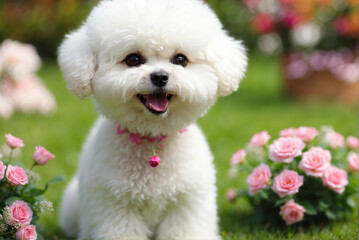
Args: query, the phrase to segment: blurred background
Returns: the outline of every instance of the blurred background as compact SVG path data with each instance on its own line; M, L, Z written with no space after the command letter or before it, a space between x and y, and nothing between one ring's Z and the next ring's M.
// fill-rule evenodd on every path
M218 199L222 234L227 239L256 238L266 236L287 237L294 234L299 239L315 238L320 232L325 240L334 233L339 238L344 231L351 239L357 239L357 214L353 212L353 218L326 228L295 231L272 231L252 226L246 222L246 215L250 210L246 202L228 203L224 196L228 186L245 187L245 176L241 176L234 182L228 178L229 160L233 153L244 146L255 133L266 129L275 139L280 130L288 127L311 126L318 128L329 125L345 136L358 136L359 63L358 52L358 41L359 17L357 0L206 0L217 14L230 35L241 40L248 49L249 64L247 73L241 84L239 91L226 98L221 98L205 117L198 121L208 138L218 171ZM54 175L65 175L69 180L76 170L78 155L85 138L97 116L90 98L80 101L69 93L56 62L57 49L65 34L77 28L99 0L1 0L0 8L0 145L5 142L4 134L9 132L16 136L23 138L26 146L23 150L21 160L27 166L31 166L31 157L35 145L42 145L57 156L46 166L36 169L41 175L44 183ZM44 215L41 221L47 231L47 239L58 239L62 236L58 228L58 207L65 184L60 184L47 192L47 197L54 202L55 212Z

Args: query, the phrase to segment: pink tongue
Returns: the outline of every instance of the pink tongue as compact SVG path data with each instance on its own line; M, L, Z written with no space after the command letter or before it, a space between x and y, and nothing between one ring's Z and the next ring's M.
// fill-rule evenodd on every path
M146 105L147 107L156 111L161 112L166 110L168 105L168 102L166 94L162 93L158 93L160 94L150 94L146 95L147 99Z

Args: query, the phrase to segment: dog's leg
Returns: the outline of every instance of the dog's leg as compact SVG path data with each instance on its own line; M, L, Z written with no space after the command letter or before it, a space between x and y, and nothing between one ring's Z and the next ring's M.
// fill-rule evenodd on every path
M217 219L217 213L215 195L215 191L205 191L199 189L194 195L187 194L183 194L179 199L177 203L170 208L158 229L157 236L157 240L217 240L221 239L218 234Z
M76 175L71 181L66 188L62 202L61 206L60 217L60 224L61 228L67 236L72 237L73 237L77 236L78 232L78 179Z
M101 190L97 189L96 193L89 194L89 190L81 199L80 210L80 239L111 240L147 240L152 234L145 222L138 208L130 203L126 203L115 199L114 196L104 189Z

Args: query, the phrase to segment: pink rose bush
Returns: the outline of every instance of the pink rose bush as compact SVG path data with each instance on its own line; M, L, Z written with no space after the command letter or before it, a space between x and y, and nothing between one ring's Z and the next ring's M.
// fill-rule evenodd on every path
M41 236L40 228L36 230L36 222L39 217L39 213L45 210L53 210L51 202L44 200L42 196L46 191L49 185L53 183L63 181L63 177L56 177L52 179L46 184L44 188L36 188L35 184L39 178L38 174L32 171L34 167L47 164L55 156L50 152L41 146L36 147L33 156L33 162L30 169L24 168L25 162L20 162L20 158L21 154L13 154L14 150L19 151L21 147L25 146L23 140L10 134L5 134L5 142L9 151L0 154L0 223L0 239L34 240Z
M237 173L247 172L248 176L246 180L247 189L235 192L233 188L227 192L227 199L233 202L239 197L246 197L255 206L253 221L267 222L273 224L281 222L289 225L304 221L315 222L320 218L325 218L331 220L337 220L345 216L350 215L355 207L355 202L358 186L359 161L358 146L358 137L349 136L345 142L344 136L329 127L323 127L319 130L312 127L303 127L295 128L291 127L281 130L278 138L269 143L270 135L266 130L254 135L247 147L239 150L230 159L231 171L232 175L235 169ZM259 151L265 154L256 154L252 147ZM236 176L231 176L235 180Z

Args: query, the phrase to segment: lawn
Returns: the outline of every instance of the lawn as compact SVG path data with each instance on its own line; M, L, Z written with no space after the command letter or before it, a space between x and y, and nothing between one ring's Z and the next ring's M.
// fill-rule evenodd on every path
M335 102L303 102L295 101L285 97L282 93L281 74L279 62L276 58L268 58L255 55L251 55L247 74L240 87L239 91L227 97L218 99L217 104L209 111L207 115L197 121L206 135L214 155L217 169L218 201L221 231L224 239L358 239L358 218L357 213L353 213L352 219L325 225L321 224L307 228L299 227L292 227L285 229L273 229L267 226L253 225L247 222L250 206L244 201L239 201L233 204L227 202L224 196L227 189L234 186L239 187L245 187L245 176L240 176L236 181L228 180L227 173L229 166L229 159L234 152L245 145L254 133L267 129L273 137L277 137L280 130L289 127L308 126L319 127L323 125L330 125L346 136L350 135L357 136L358 130L358 113L356 105L347 105ZM63 174L69 180L76 170L78 156L83 142L91 126L97 117L91 99L80 101L70 94L67 90L56 62L49 60L44 62L39 74L56 97L58 108L51 116L45 116L17 114L9 120L0 120L0 137L9 132L16 136L23 138L26 146L23 150L23 161L25 166L30 167L32 162L31 158L33 150L36 145L43 145L57 156L47 166L35 168L42 176L41 185L54 176ZM59 239L60 234L58 228L58 208L65 183L60 183L51 187L47 193L47 198L54 203L55 211L42 216L41 222L47 233L46 239ZM4 137L0 139L0 145L5 141Z

